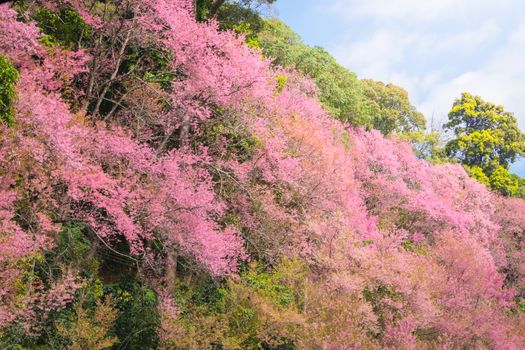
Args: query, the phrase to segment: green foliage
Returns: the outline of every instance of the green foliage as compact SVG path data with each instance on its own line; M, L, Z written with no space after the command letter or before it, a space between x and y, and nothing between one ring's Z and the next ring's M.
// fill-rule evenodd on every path
M125 61L122 68L123 72L128 72L137 68L139 62L146 67L143 76L143 80L149 83L157 84L166 91L171 89L171 83L177 76L175 72L170 68L169 63L172 59L172 54L167 51L160 50L153 48L131 48L132 52L129 56L128 60Z
M356 125L369 125L370 122L366 112L362 87L356 75L337 63L331 55L321 47L310 47L303 43L299 36L295 33L285 24L277 19L267 19L264 28L257 38L257 41L262 48L265 56L272 58L274 66L295 67L298 71L311 78L316 84L319 91L319 99L322 104L333 116Z
M436 164L444 162L446 158L446 154L441 142L442 135L438 132L434 131L430 132L418 131L411 131L413 132L403 133L399 135L402 139L409 141L413 145L416 156L421 159L425 159L431 162Z
M242 278L246 281L247 285L256 289L260 293L266 297L278 306L283 307L288 307L293 301L293 296L290 288L282 284L283 275L281 271L277 270L272 273L265 272L262 265L257 266L253 266L247 271L242 274Z
M19 295L27 295L30 288L39 285L48 288L65 276L68 271L83 271L84 278L81 287L75 294L75 303L57 311L50 311L42 321L41 327L46 331L37 336L28 337L23 328L13 327L3 340L12 344L20 344L29 349L45 349L44 344L49 344L52 349L79 348L69 344L73 338L75 343L84 332L96 332L85 337L92 339L94 334L104 329L104 326L93 319L93 312L96 312L97 306L103 295L102 282L96 277L100 263L94 253L94 243L87 237L84 225L75 223L64 226L55 239L56 246L42 255L37 255L23 262L27 269L21 277ZM105 339L102 335L99 339L101 345ZM67 335L61 331L71 331Z
M261 48L257 39L255 30L251 28L253 27L248 23L242 23L234 25L233 25L231 29L233 29L236 33L241 34L245 36L246 43L248 47L257 49L261 49Z
M72 223L63 227L56 239L56 247L47 252L45 256L36 256L30 261L24 262L27 266L27 272L22 276L20 293L24 294L29 282L37 282L48 285L63 275L65 271L83 271L84 280L82 288L76 292L75 302L62 310L49 313L44 325L45 332L37 337L27 337L21 329L13 328L0 337L0 344L20 344L29 349L38 349L43 344L50 344L53 349L112 349L155 349L158 344L157 330L160 320L157 297L154 291L146 286L133 274L117 265L121 280L117 283L108 283L99 277L99 267L109 264L116 265L113 261L106 261L110 256L97 253L97 241L92 241L84 224Z
M87 273L96 274L98 263L94 257L90 255L90 251L93 247L93 243L86 234L86 228L81 224L71 224L73 225L68 225L63 228L58 237L58 245L55 251L59 256L62 262L66 262L78 268L84 268Z
M409 101L408 93L402 88L395 85L371 80L361 80L367 101L368 112L370 115L373 128L379 130L385 135L393 133L402 134L417 131L423 131L426 127L426 121L422 113L418 112L414 106Z
M518 192L519 185L517 179L511 175L507 169L501 166L494 171L492 173L489 179L491 188L507 196L515 196Z
M525 313L525 298L520 298L518 297L516 301L516 305L513 310L513 311L521 313Z
M521 154L525 154L525 138L519 129L516 119L512 113L505 112L503 107L484 101L478 96L473 96L468 93L463 93L461 98L456 100L449 116L449 122L444 125L445 129L453 132L456 138L447 144L447 153L464 164L478 166L490 173L500 165L506 168Z
M137 350L146 349L156 349L159 340L156 331L160 321L157 307L158 301L155 292L133 277L129 277L116 284L104 285L104 293L113 297L115 301L115 306L118 311L118 315L115 321L115 334L119 340L119 347L123 349Z
M56 239L56 246L45 254L44 258L40 260L36 266L35 270L44 280L55 277L62 274L63 270L72 269L83 271L83 277L90 279L96 278L100 266L100 262L96 255L96 242L93 242L88 235L85 225L81 223L74 222L63 226Z
M112 335L112 330L118 313L114 306L113 297L109 296L103 300L98 299L94 308L85 308L81 300L73 306L74 313L67 322L56 322L57 333L67 340L69 350L82 350L86 349L93 350L102 350L111 348L113 345L118 343L118 339Z
M223 156L228 157L234 156L241 161L246 161L252 158L257 148L261 146L261 142L249 134L245 132L243 128L239 126L233 118L222 120L218 117L206 125L205 133L203 133L203 139L198 139L198 142L202 142L211 147L220 143L225 142L225 146L226 148ZM280 81L280 77L276 77L277 81L277 85L276 92L278 92L280 85L278 84L286 84L286 78ZM215 112L219 115L226 113L219 109Z
M287 78L288 77L281 75L276 75L277 88L276 91L277 93L281 93L286 86Z
M525 199L525 179L518 176L514 174L511 174L511 178L512 177L516 180L518 184L518 188L517 192L515 196L520 198Z
M180 277L175 299L180 312L176 321L180 332L172 341L176 349L202 349L206 348L219 349L293 349L293 340L300 327L301 318L296 311L301 299L293 288L300 288L289 281L293 273L297 278L301 278L302 265L295 261L284 261L273 271L266 271L261 264L250 264L239 278L229 280L226 285L221 285L205 276Z
M415 242L407 239L402 242L403 247L405 250L413 252L422 255L428 255L428 250L425 244Z
M466 170L470 177L471 177L477 180L477 181L486 185L491 188L491 182L490 180L485 173L484 173L482 168L478 166L472 166L464 165L465 170Z
M227 3L218 11L217 18L220 24L222 30L233 30L240 34L246 35L247 43L253 47L259 47L256 39L257 35L264 27L264 21L256 10L249 7L246 7L241 4L235 3Z
M49 46L54 45L60 45L67 48L77 48L81 46L82 41L88 39L91 35L91 29L77 12L66 6L62 6L59 11L56 12L44 7L39 7L37 11L33 14L33 18L46 36L44 36L44 43Z
M474 96L468 93L463 93L461 98L456 100L449 115L449 122L444 125L445 129L453 132L456 138L447 143L446 148L447 155L470 167L474 175L486 184L487 180L478 173L481 168L492 188L505 195L514 195L518 193L518 182L508 172L510 165L515 161L517 156L525 154L525 136L519 129L516 119L512 113L506 112L502 106L483 101L480 96Z
M257 32L262 26L262 20L259 14L259 9L261 5L266 5L273 4L277 0L195 0L196 12L196 18L200 21L204 21L213 18L218 20L222 29L234 29L234 26L244 23L248 24Z
M10 125L14 124L14 102L16 95L16 83L19 78L18 72L9 61L4 56L0 55L0 122Z

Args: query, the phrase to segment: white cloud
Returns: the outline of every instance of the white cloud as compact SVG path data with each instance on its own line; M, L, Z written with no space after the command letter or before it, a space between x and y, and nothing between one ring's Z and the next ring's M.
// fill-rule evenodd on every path
M502 28L493 19L484 22L478 27L472 30L468 30L446 37L444 41L437 43L437 47L435 46L432 48L442 51L454 50L460 48L463 50L470 50L487 43L497 38L502 32Z
M399 32L394 29L387 30L383 29L379 29L368 39L348 45L341 45L335 48L334 54L342 64L352 67L360 67L358 74L362 76L374 75L383 76L392 71L392 65L402 62L404 58L406 48L411 45L413 39L409 37L403 37L403 33Z
M486 100L504 105L506 110L514 112L520 123L521 128L525 130L525 65L523 64L525 56L525 22L515 32L510 34L501 47L490 55L477 70L463 73L448 81L443 81L435 86L430 94L419 105L420 109L427 115L433 112L444 118L454 99L459 96L461 92L468 91L481 96Z
M349 24L349 30L338 34L332 41L338 43L329 48L340 62L363 77L395 83L407 89L413 101L427 117L443 120L455 99L465 90L480 95L486 100L504 105L508 111L514 111L525 130L525 29L525 8L520 0L333 0L324 10ZM354 33L357 25L363 34L356 38Z
M328 10L334 13L351 17L367 17L380 20L427 21L442 21L450 19L477 16L485 14L495 14L502 11L510 6L515 5L519 6L521 2L514 0L335 0L328 6Z

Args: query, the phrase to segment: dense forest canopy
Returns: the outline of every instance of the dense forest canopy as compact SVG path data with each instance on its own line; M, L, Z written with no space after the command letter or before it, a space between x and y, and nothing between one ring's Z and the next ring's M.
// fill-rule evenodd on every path
M525 349L525 181L508 172L510 164L525 151L524 137L512 113L467 92L453 103L444 135L427 131L425 118L412 104L406 91L394 84L362 79L341 65L323 48L307 46L283 21L261 17L261 9L275 1L167 0L109 1L82 0L19 0L0 5L0 348L15 349Z

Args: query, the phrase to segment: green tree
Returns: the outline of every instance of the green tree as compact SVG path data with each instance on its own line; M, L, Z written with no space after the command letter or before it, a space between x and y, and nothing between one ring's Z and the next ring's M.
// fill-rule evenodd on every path
M490 187L506 196L514 196L518 194L519 185L518 181L514 175L513 177L505 167L500 166L493 171L489 179L490 183Z
M18 71L13 66L10 61L5 58L4 56L0 55L0 122L10 125L14 122L13 116L14 112L14 101L16 94L16 83L19 77Z
M442 134L437 131L428 132L421 130L405 133L399 134L400 137L408 141L413 145L416 156L421 159L425 159L435 164L446 162L446 157L442 142Z
M237 9L241 9L250 10L244 13L249 15L250 11L255 14L260 7L260 6L274 3L277 0L193 0L196 8L196 13L197 19L201 21L216 17L220 20L219 16L222 15L224 16L228 11L224 11L224 8L229 8L230 12L233 4Z
M423 131L426 127L426 122L425 118L409 101L408 93L402 88L398 86L372 80L361 80L367 101L367 104L373 127L386 135L393 133L402 134L417 131Z
M474 178L475 179L479 182L486 185L486 186L491 187L491 181L483 171L483 169L478 166L472 166L464 165L465 170L466 170L470 177Z
M449 122L444 125L445 130L453 132L455 138L448 142L446 146L446 152L449 157L456 159L476 173L481 169L489 181L492 188L506 195L515 195L518 191L518 182L508 172L510 165L515 161L517 156L525 154L525 136L520 130L513 114L505 111L503 106L483 101L481 97L472 95L464 92L461 97L456 100L449 115Z
M514 174L511 174L511 176L515 178L518 183L518 188L517 192L515 196L520 198L525 199L525 179L522 178Z

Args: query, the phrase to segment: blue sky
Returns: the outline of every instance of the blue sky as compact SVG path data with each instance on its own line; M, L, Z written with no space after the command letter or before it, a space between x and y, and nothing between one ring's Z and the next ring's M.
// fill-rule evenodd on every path
M322 46L334 55L340 63L357 73L360 78L370 78L400 85L408 91L415 106L424 113L430 124L437 128L442 124L455 98L464 90L482 96L485 100L504 105L507 110L515 113L521 128L525 131L525 5L522 0L278 0L275 6L275 14L287 23L310 45ZM525 160L512 167L513 171L525 177Z

